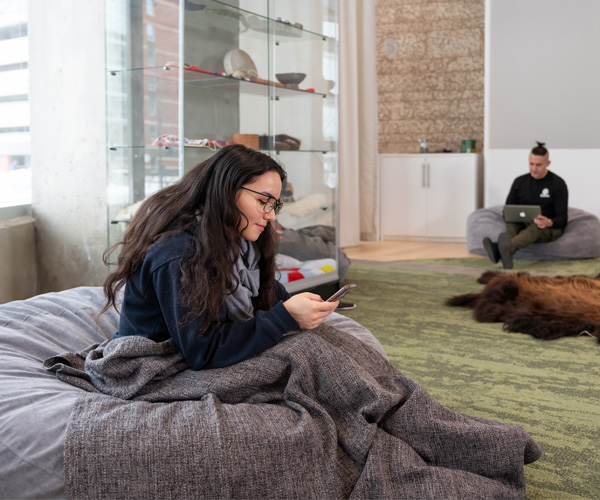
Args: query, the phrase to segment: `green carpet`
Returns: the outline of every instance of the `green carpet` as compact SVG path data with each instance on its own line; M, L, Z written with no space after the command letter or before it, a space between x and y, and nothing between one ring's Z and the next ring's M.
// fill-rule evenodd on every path
M595 259L564 261L536 261L515 259L512 271L516 272L525 271L535 274L583 274L597 276L600 272L600 260ZM486 270L503 270L501 263L494 264L487 258L464 258L460 259L427 259L411 261L421 265L448 265L458 267Z
M441 403L459 412L523 426L543 448L543 456L537 462L526 466L527 498L533 500L600 499L600 346L593 337L583 336L544 341L523 334L503 332L501 325L475 323L470 310L443 306L444 299L454 295L480 291L483 287L475 281L478 274L463 274L464 269L501 269L484 259L435 259L382 265L352 262L346 283L355 283L359 286L349 297L358 307L344 313L372 331L386 350L392 363L403 373L421 384ZM600 260L562 262L546 262L516 261L515 270L549 274L576 274L597 275L600 271Z

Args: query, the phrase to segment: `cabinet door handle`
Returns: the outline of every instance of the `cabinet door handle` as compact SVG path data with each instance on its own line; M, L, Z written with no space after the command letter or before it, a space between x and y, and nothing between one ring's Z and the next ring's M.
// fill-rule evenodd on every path
M431 187L430 180L430 165L427 161L427 187L429 188Z
M425 160L422 165L422 187L427 188L431 187L430 186L430 166L427 160Z

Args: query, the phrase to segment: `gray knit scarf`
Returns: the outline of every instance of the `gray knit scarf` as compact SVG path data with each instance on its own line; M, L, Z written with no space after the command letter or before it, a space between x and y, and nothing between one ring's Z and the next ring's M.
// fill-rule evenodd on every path
M252 303L252 298L258 296L260 281L260 274L258 264L260 257L260 252L255 243L242 239L241 242L241 253L234 265L234 274L239 280L238 288L228 294L225 301L227 316L232 321L248 320L254 317L254 309Z

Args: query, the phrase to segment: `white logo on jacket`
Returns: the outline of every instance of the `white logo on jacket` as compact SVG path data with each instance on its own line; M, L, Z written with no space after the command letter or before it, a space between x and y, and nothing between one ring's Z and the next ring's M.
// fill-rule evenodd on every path
M550 193L548 188L544 188L541 193L540 196L540 198L550 198Z

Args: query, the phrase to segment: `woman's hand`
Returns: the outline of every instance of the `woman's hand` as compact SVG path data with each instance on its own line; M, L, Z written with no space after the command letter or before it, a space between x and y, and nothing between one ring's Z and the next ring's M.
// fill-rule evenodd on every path
M307 292L305 292L293 296L283 303L284 306L296 321L299 325L301 329L312 329L321 324L325 318L335 311L339 303L338 301L328 302L324 301L319 295Z

